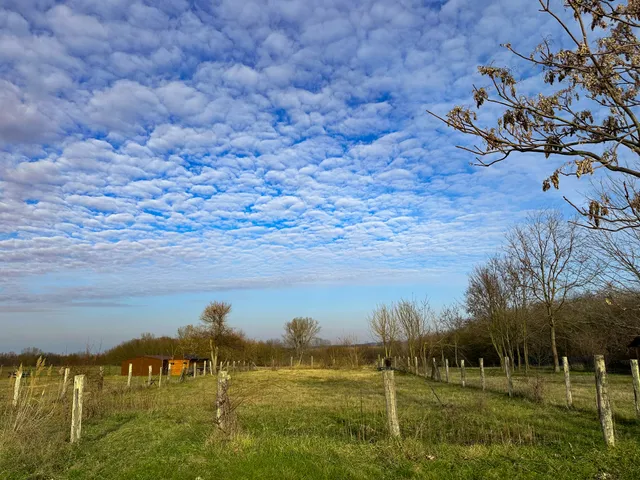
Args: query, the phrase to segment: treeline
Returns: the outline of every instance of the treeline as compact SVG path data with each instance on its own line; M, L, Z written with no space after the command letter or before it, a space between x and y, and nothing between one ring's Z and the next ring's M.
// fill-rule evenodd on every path
M487 364L503 365L506 357L517 368L528 369L530 365L551 365L558 372L561 356L568 356L574 364L590 365L594 354L604 354L609 363L622 362L637 353L627 347L640 332L640 236L634 229L620 232L592 231L567 221L556 211L541 211L533 214L523 223L511 229L501 250L471 272L464 298L435 314L427 301L401 300L393 304L378 306L371 315L369 322L372 333L383 345L388 355L417 356L423 360L434 357L443 361L448 357L456 366L463 357L468 364L474 365L481 356Z
M289 365L293 358L296 363L309 363L312 354L317 365L353 367L374 362L379 356L400 357L402 362L419 360L422 365L430 365L432 357L458 366L461 359L473 366L481 356L487 365L502 365L507 357L516 368L528 369L532 365L551 365L558 371L561 356L568 356L574 366L581 363L588 367L594 354L604 354L609 364L624 361L637 353L627 347L640 332L640 233L635 229L626 229L620 232L592 231L567 221L556 211L541 211L531 215L526 222L511 229L501 250L470 272L465 297L435 313L427 298L421 301L402 299L392 304L376 306L368 320L374 345L359 344L354 336L348 336L332 344L319 339L320 325L313 318L299 317L285 323L282 339L262 341L249 338L244 332L231 327L228 321L231 305L223 302L212 302L201 312L200 323L179 328L176 337L157 337L148 333L102 352L87 351L68 355L45 353L36 348L27 349L19 353L0 354L0 365L34 364L40 355L53 364L117 364L136 356L161 354L176 357L192 355L220 360L252 362L260 366Z

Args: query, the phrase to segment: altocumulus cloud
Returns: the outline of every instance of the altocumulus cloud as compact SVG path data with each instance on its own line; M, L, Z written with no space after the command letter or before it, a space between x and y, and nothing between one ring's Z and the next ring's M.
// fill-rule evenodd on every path
M126 297L227 289L338 282L411 281L467 271L472 262L495 250L507 225L532 206L543 171L503 167L489 171L468 166L471 159L453 146L462 141L425 113L427 108L442 112L455 103L468 103L471 84L484 82L476 76L476 64L512 62L497 46L506 40L527 51L541 35L555 33L530 0L369 1L355 2L306 0L253 1L107 0L100 1L4 0L0 15L0 306L6 312L43 306L96 305ZM42 281L53 274L76 279L65 285ZM531 89L539 85L539 77L530 77Z

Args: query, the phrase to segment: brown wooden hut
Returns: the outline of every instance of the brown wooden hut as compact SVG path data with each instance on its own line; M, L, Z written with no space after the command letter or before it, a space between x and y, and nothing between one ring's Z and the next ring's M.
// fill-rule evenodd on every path
M159 374L161 369L163 374L166 374L169 365L169 361L173 361L171 357L160 355L144 355L123 361L121 365L121 375L125 376L128 375L129 364L132 364L132 375L137 376L147 376L149 371L149 366L152 366L152 374L155 375Z
M152 375L158 375L161 368L163 375L169 373L173 376L179 376L183 369L190 373L195 362L197 370L202 371L204 367L204 363L209 358L193 356L186 356L183 358L174 358L169 356L157 355L145 355L123 361L121 365L121 375L125 376L128 375L129 364L132 364L132 375L137 376L148 376L149 366L152 366Z

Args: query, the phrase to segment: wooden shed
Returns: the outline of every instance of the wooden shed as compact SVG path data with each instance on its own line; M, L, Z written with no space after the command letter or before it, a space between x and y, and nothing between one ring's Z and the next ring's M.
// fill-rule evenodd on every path
M197 371L202 372L204 368L204 363L209 358L193 356L186 356L183 358L174 358L169 356L157 355L145 355L123 361L121 365L121 375L125 376L128 375L129 364L132 364L132 374L135 376L144 376L148 375L148 369L151 365L153 375L158 375L161 368L163 375L169 373L173 376L179 376L184 368L188 373L192 373L193 365L196 364Z
M129 364L132 364L132 375L137 376L147 376L149 371L149 366L152 366L152 374L155 375L159 374L161 369L164 375L166 373L169 365L169 361L173 361L170 356L156 355L144 355L123 361L121 365L121 375L125 376L128 375Z

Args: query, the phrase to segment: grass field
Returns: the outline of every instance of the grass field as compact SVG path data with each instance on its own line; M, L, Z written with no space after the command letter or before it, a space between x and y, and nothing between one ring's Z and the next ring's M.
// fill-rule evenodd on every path
M14 432L15 414L10 405L9 379L0 380L1 421L0 426L0 479L271 479L383 479L414 478L439 479L542 478L565 479L640 479L640 422L636 421L630 376L609 375L618 441L614 449L605 449L596 413L593 374L573 373L574 409L566 410L563 377L547 372L514 377L517 397L509 400L502 371L488 369L488 392L480 391L477 369L467 369L468 387L459 386L459 373L452 368L452 384L436 383L412 375L396 374L402 441L388 440L381 374L371 369L352 370L304 369L283 369L233 373L230 393L237 406L239 432L231 439L216 432L213 423L216 382L212 376L148 389L140 385L144 380L137 377L138 386L129 393L124 387L127 379L116 376L107 377L103 393L88 388L81 443L74 445L68 443L70 410L68 399L52 408L37 406L57 393L59 379L56 373L38 380L28 407L31 420L24 420Z

